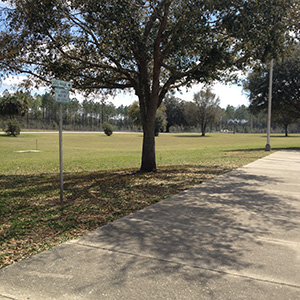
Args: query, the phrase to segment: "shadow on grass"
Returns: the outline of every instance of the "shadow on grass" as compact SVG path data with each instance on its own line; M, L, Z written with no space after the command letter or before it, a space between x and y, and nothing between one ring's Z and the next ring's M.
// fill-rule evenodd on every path
M227 150L223 150L223 152L247 152L264 151L265 149L265 147L261 147L257 148L253 148L237 149ZM272 147L271 150L275 151L286 150L300 151L300 147Z
M139 173L134 170L126 170L110 172L101 172L64 174L64 201L61 206L59 202L60 186L58 174L30 175L0 175L1 196L0 211L0 245L2 250L0 254L0 267L25 258L39 251L57 244L70 238L78 236L159 201L172 195L180 192L204 181L230 170L224 167L198 166L181 166L170 168L164 168L155 173Z
M196 134L196 133L194 134L189 134L175 135L175 137L184 138L210 138L211 136L209 134L204 136L202 136L200 132L200 134Z
M292 138L300 138L300 135L296 135L290 134L287 136L283 135L285 134L279 135L280 134L275 135L271 134L271 138L283 138L287 139ZM264 138L268 137L266 135L265 134Z
M7 135L6 133L2 133L2 135L0 132L0 138L18 138L18 136Z

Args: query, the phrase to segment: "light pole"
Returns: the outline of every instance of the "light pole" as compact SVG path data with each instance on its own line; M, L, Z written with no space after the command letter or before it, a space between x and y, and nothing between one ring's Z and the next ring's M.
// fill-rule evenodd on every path
M271 59L270 67L269 82L269 86L268 103L268 111L267 128L267 143L265 147L265 151L271 151L270 139L271 123L271 114L272 96L272 90L273 72L273 59Z

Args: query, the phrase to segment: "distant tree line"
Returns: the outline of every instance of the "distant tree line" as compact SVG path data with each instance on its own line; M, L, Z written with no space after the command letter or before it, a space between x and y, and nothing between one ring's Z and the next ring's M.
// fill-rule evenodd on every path
M103 101L97 102L90 99L86 99L81 102L75 98L69 100L69 104L63 104L63 124L64 130L93 131L102 129L102 124L105 122L110 122L119 129L129 129L133 128L132 121L127 117L129 108L122 105L117 108L113 103ZM25 98L28 105L28 110L22 117L16 114L15 117L20 123L22 128L29 129L47 129L54 130L58 129L59 123L59 104L55 102L53 95L49 93L46 93L42 95L37 94L33 96L28 93L22 93L22 97ZM0 103L10 95L6 90L0 99ZM10 96L19 98L19 92L14 93L16 94ZM8 118L2 114L2 123Z
M244 105L236 107L229 105L225 109L220 107L220 99L213 93L210 88L206 88L195 94L192 101L185 101L170 94L166 98L161 106L157 111L155 125L155 134L157 135L161 132L200 132L203 136L208 132L241 133L259 133L266 132L267 121L266 110L251 112L254 110ZM99 131L103 129L103 123L107 122L114 126L114 130L137 131L141 130L142 126L138 101L129 106L122 105L117 107L111 102L102 101L98 102L91 99L86 99L81 102L73 97L68 104L63 104L63 126L64 130L88 131ZM20 103L26 103L26 109L21 113L15 113L14 117L20 124L23 129L39 129L58 130L59 118L59 105L56 103L52 94L48 93L33 96L28 93L22 93L18 92L11 94L5 91L0 99L0 111L1 109L1 103L6 103L8 98L14 101L20 100ZM289 125L289 132L300 132L300 127L299 122L295 121ZM283 132L287 129L278 122L273 124L272 129L273 132ZM7 120L11 119L12 115L1 113L2 129Z
M206 132L242 133L265 133L267 126L267 114L266 110L255 111L244 105L236 107L229 105L224 109L220 107L218 98L212 93L210 89L207 89L195 94L193 101L184 101L172 96L165 99L167 121L166 130L167 132L176 131L195 131L199 132L204 136ZM285 131L285 127L282 123L274 122L273 121L271 130L274 132L281 133ZM300 127L299 118L289 125L289 132L295 133L300 131Z

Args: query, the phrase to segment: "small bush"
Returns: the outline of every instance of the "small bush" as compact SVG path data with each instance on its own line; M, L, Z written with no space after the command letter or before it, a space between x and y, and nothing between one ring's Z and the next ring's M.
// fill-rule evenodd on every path
M107 122L104 122L102 126L103 128L104 133L108 136L112 135L113 131L113 126Z
M8 136L15 136L15 137L19 135L21 130L20 127L18 120L12 119L7 122L5 127L4 130Z

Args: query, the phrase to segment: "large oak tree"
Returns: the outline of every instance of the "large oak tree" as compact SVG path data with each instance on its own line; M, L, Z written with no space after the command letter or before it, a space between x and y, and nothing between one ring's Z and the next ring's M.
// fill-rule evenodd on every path
M196 83L222 79L227 69L242 69L257 60L265 60L281 52L282 47L291 31L296 30L299 1L289 0L200 0L196 1L176 0L153 0L149 1L131 0L6 0L11 6L2 12L2 30L0 38L0 68L5 72L30 74L37 84L41 81L50 83L51 78L72 80L74 88L88 92L95 91L109 92L119 90L133 89L139 100L143 130L143 147L141 171L156 171L154 127L156 111L169 90Z

